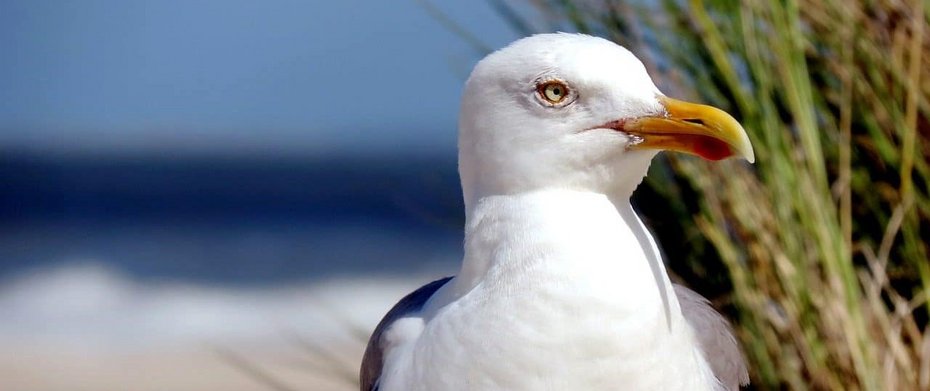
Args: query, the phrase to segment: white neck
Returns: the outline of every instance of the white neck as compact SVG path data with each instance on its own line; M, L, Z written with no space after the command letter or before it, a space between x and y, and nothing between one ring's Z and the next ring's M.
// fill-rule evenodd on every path
M615 307L631 311L655 310L659 307L670 329L681 313L655 242L634 212L628 198L613 201L603 194L556 189L549 189L534 192L481 198L468 213L466 224L465 255L462 267L449 290L443 293L443 302L449 302L467 293L480 283L512 283L523 278L555 278L569 284L579 284L591 290L590 294L609 298ZM546 271L541 274L529 275L528 271Z
M474 379L466 388L523 390L552 389L612 389L617 381L630 389L712 390L712 375L681 312L656 246L625 198L616 203L602 193L549 189L541 191L479 198L467 216L465 255L460 273L431 297L422 314L427 328L421 336L430 342L409 345L432 365L449 373L488 374ZM415 389L414 384L429 389L460 389L440 378L424 374L405 377L406 385L394 389ZM499 357L515 358L502 366ZM527 373L546 375L522 376Z

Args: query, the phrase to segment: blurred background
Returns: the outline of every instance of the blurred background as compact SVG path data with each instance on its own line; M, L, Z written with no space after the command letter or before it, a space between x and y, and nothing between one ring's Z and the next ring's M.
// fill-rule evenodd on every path
M454 272L461 253L462 210L455 154L458 97L463 80L483 52L444 25L440 15L451 15L484 44L497 47L519 37L488 3L397 1L180 1L114 0L40 2L11 0L0 5L0 390L261 389L266 386L229 362L238 353L301 389L339 389L344 379L316 381L312 357L294 346L297 337L319 342L356 371L361 345L347 327L370 329L401 295L425 282Z
M272 1L5 1L0 4L0 390L258 390L352 390L365 338L396 299L425 282L455 272L461 253L463 215L455 159L457 97L470 69L485 53L535 32L578 31L610 38L637 53L664 93L721 107L740 119L753 141L758 163L724 162L716 165L681 155L661 155L633 199L661 244L673 278L708 296L734 323L751 368L752 390L930 390L930 247L930 1L763 0L571 1Z

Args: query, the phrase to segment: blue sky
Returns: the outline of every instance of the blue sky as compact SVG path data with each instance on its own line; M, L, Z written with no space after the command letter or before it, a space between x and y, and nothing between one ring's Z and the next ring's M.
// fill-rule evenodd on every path
M0 149L45 151L123 153L169 152L272 153L320 154L380 150L385 151L450 150L454 148L456 114L462 81L480 55L429 15L414 0L282 1L210 0L114 0L56 1L4 0L0 6ZM519 37L484 1L437 0L432 2L492 47L499 47Z

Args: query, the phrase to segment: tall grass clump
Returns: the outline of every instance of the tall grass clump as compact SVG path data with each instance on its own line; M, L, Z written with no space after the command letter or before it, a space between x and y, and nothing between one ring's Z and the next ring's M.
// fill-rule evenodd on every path
M685 238L685 246L667 248L672 267L691 280L711 281L720 274L733 287L730 299L740 338L750 362L754 386L759 389L888 390L930 390L930 329L926 326L930 307L930 264L927 259L930 222L930 5L927 1L770 0L668 0L662 1L533 1L538 12L527 18L500 1L491 1L524 30L543 21L614 39L640 55L667 93L716 105L735 115L749 132L758 160L754 166L732 161L716 166L691 157L668 156L654 167L647 193L661 196L677 213L679 227L658 224L659 240L669 245L669 238Z

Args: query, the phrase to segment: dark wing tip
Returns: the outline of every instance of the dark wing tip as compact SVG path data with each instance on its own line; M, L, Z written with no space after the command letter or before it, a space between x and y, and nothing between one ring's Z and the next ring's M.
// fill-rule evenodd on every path
M431 296L441 287L454 277L447 277L432 282L421 287L406 296L393 306L379 323L370 338L364 354L359 374L360 384L360 391L378 391L377 383L383 367L383 353L380 342L382 334L394 321L411 313L420 311Z

